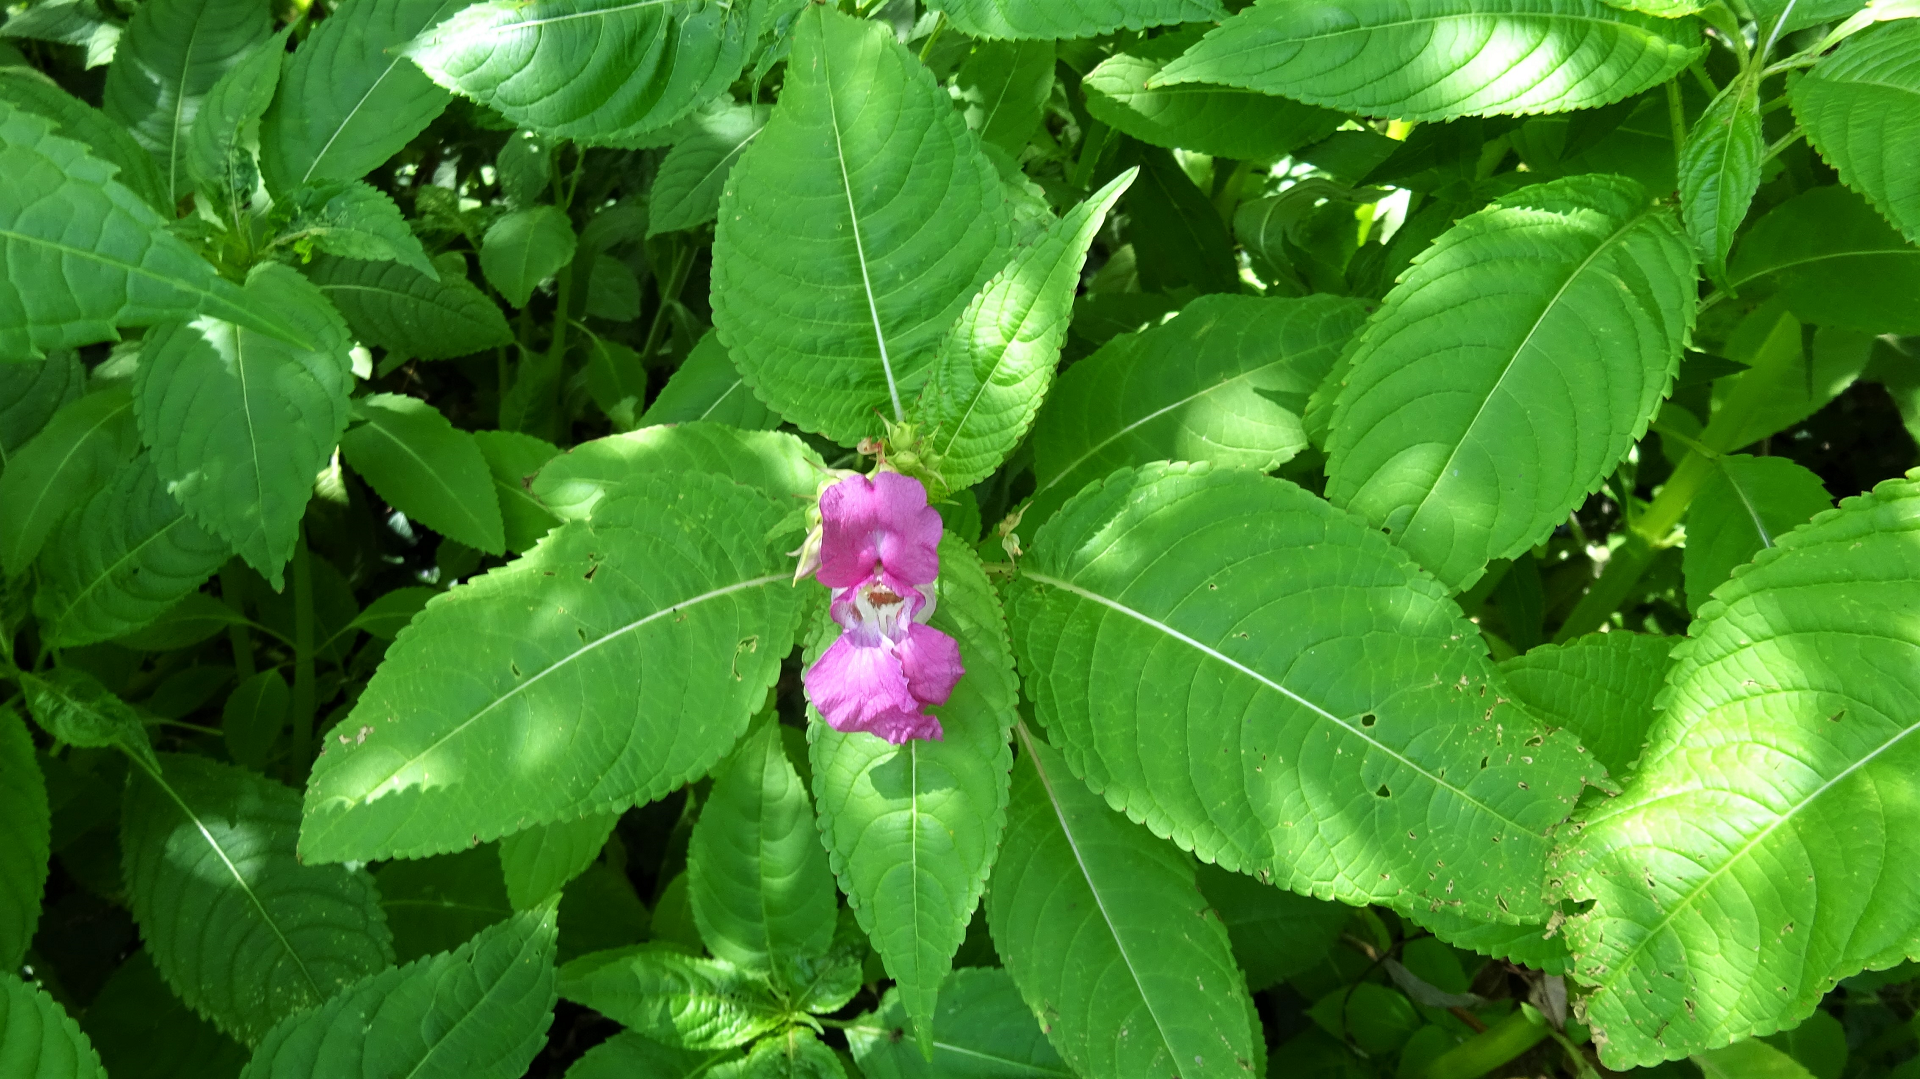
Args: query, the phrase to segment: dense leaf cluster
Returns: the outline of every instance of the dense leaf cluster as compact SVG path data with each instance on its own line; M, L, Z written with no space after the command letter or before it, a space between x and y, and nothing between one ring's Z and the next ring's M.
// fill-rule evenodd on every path
M1912 1079L1920 1065L1920 470L1920 60L1920 5L1883 0L32 0L0 9L0 1079L551 1077L1185 1079L1652 1075ZM923 614L966 671L935 712L944 737L896 744L826 722L802 682L845 625L802 565L826 485L880 467L919 481L945 525Z

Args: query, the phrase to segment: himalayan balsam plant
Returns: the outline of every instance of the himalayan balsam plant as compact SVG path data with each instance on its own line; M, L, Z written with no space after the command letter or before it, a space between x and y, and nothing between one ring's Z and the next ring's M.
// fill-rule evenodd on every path
M0 0L0 1079L1505 1079L1916 1079L1920 1074L1920 474L1920 5L1889 0Z

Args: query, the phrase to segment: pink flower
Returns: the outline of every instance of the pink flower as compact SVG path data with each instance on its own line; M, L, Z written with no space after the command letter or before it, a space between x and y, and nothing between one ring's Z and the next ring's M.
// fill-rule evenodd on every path
M937 579L941 520L927 503L925 487L907 476L884 472L871 478L856 475L833 485L821 497L822 528L817 579L834 591L830 611L844 632L803 676L808 696L833 728L842 732L865 731L897 745L913 738L938 739L944 736L939 721L925 712L926 706L944 704L964 670L955 640L923 623L933 610L921 588Z

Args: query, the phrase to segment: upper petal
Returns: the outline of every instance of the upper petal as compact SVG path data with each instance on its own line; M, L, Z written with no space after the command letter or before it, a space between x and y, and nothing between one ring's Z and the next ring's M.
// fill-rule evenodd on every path
M820 502L823 530L818 581L831 588L846 588L860 583L870 577L877 562L891 575L908 584L927 584L937 577L941 522L938 512L928 506L925 489L916 479L885 471L873 477L853 476L834 484L822 494Z

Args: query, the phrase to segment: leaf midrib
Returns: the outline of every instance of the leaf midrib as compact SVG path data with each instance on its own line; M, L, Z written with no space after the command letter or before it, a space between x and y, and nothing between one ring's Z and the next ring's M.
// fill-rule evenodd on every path
M1524 825L1503 814L1359 728L1248 666L1156 619L1124 604L1059 578L1029 570L1022 570L1023 577L1092 601L1140 622L1249 677L1332 723L1478 810L1533 838L1544 839L1544 833Z
M493 710L576 659L620 637L637 630L658 619L678 613L692 606L751 588L789 580L790 574L775 573L718 588L662 608L591 641L521 681L467 718L424 749L401 762L362 795L340 800L346 808L366 803L379 796L393 779L464 731ZM337 815L328 830L347 818Z
M130 397L119 406L106 413L72 442L67 452L50 472L50 480L55 481L61 478L70 462L91 444L94 437L126 411L132 408L132 401ZM45 502L48 495L62 485L51 481L42 486L32 505L21 516L22 521L31 519ZM42 546L47 538L43 535L41 541Z
M1072 1072L1046 1069L1029 1062L953 1044L936 1038L931 1043L935 1049L966 1058L1008 1067L1025 1069L1029 1076L1064 1079L1075 1079ZM849 1033L860 1033L869 1035L878 1040L892 1041L896 1033L895 1029L857 1025L852 1025L844 1028Z
M417 450L394 434L382 423L377 414L368 418L367 427L407 454L444 492L448 500L468 517L469 522L481 533L487 533L485 522L474 516L468 508L467 502ZM493 478L489 469L489 479Z
M56 617L51 620L56 628L61 628L68 617L100 586L151 546L169 537L175 528L183 523L191 526L195 525L183 512L179 515L130 548L120 557L92 577L85 586L75 593Z
M873 287L850 176L847 170L847 158L838 114L828 51L823 40L819 51L822 74L822 93L827 103L830 127L834 136L835 156L845 193L851 231L862 276L863 293L867 301L875 335L882 371L886 381L896 422L905 422L906 416L891 362Z

